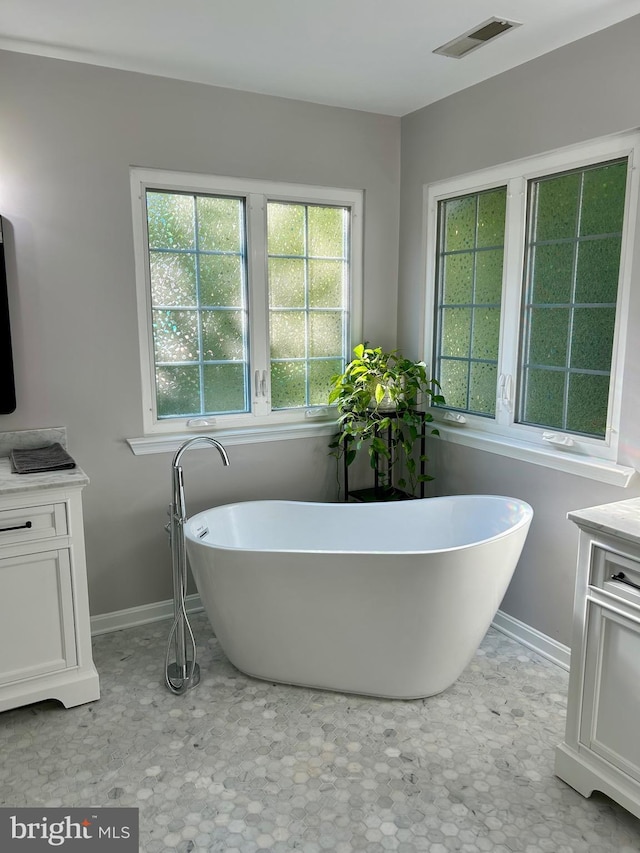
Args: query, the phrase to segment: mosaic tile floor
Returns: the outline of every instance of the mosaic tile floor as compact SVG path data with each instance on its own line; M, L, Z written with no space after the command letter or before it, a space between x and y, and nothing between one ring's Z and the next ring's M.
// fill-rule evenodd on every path
M101 701L66 711L52 701L0 714L0 806L139 806L142 851L225 851L231 853L302 851L430 853L637 853L640 849L640 822L600 794L585 800L553 775L553 750L563 736L567 674L492 629L473 661L455 685L437 697L412 701L380 700L270 684L243 676L226 661L201 614L192 620L201 647L202 683L183 697L172 697L161 684L167 621L94 638L95 661L101 677Z

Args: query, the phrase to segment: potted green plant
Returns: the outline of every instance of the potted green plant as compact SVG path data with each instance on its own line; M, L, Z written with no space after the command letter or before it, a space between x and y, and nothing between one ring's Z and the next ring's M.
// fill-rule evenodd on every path
M419 483L434 479L418 469L414 450L416 442L420 440L426 423L432 422L433 418L427 407L430 402L441 404L445 402L439 391L439 384L427 375L425 363L413 361L405 357L397 350L385 351L380 347L373 348L366 343L354 347L354 359L346 365L345 371L332 377L328 402L338 407L338 431L330 444L331 451L338 460L343 459L347 467L352 464L361 450L366 446L371 467L378 472L379 497L397 497L395 486L413 496ZM427 461L426 456L420 455L418 463ZM430 429L430 435L438 435L438 429Z

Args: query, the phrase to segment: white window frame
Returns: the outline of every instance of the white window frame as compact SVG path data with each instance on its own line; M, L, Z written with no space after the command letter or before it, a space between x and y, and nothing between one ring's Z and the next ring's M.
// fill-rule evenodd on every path
M359 190L304 185L132 167L130 171L141 374L144 437L126 439L135 454L159 452L177 447L186 434L208 433L224 438L229 443L243 443L247 441L267 441L317 433L324 434L335 430L335 412L331 407L302 407L293 409L271 410L270 391L268 278L266 237L268 201L333 205L348 207L351 213L349 254L350 286L348 298L348 329L345 354L362 336L362 306L363 192ZM228 195L245 200L246 209L249 340L257 344L249 355L251 412L187 418L157 418L155 407L155 367L151 313L151 297L145 200L147 190Z
M424 186L424 200L426 291L423 346L425 360L429 365L434 358L438 206L439 202L450 198L503 186L507 188L504 258L495 419L469 413L430 409L439 424L441 436L446 440L624 486L628 485L635 471L618 463L620 422L631 281L631 269L638 202L638 164L640 160L640 133L635 131L596 140ZM527 213L527 187L530 180L623 157L628 158L627 183L606 432L603 440L515 422L516 390L518 367Z

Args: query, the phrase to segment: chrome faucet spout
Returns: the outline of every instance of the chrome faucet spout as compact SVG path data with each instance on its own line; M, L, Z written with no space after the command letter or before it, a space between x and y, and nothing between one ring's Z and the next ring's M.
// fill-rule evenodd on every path
M180 461L185 451L197 443L207 443L217 449L225 467L230 464L228 454L220 442L209 436L195 436L183 443L174 456L172 464L172 497L169 530L171 548L174 595L174 621L170 632L165 665L165 684L173 694L181 694L198 683L200 679L199 667L196 661L196 644L186 612L187 570L187 560L184 533L184 526L187 521L183 471ZM169 660L173 644L175 645L176 663L169 664ZM187 660L187 645L191 646L192 660Z
M173 519L175 517L184 522L187 520L184 493L184 485L182 468L180 464L180 461L184 453L195 444L204 442L214 447L218 450L224 466L229 466L229 458L227 452L220 442L209 436L195 436L183 443L175 454L172 462L173 480L173 493L171 513Z
M215 447L218 451L222 459L224 467L230 464L227 452L220 442L210 436L203 435L201 436L195 436L192 438L185 441L178 450L174 456L173 461L173 467L176 468L179 464L181 458L185 451L197 443L205 442Z

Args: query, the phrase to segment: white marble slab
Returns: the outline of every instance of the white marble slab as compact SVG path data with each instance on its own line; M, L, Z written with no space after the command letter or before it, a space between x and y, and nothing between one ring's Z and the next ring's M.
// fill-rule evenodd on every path
M640 498L633 498L628 500L601 505L578 510L568 513L568 518L573 521L581 527L587 527L592 530L620 537L636 544L640 544Z
M63 488L69 486L85 486L89 484L89 477L80 467L59 471L29 474L17 474L12 472L9 457L0 458L0 495L20 493L35 490Z
M40 447L58 442L66 451L67 447L67 434L66 427L54 427L38 429L0 432L0 457L8 457L11 450L18 449L28 449Z

